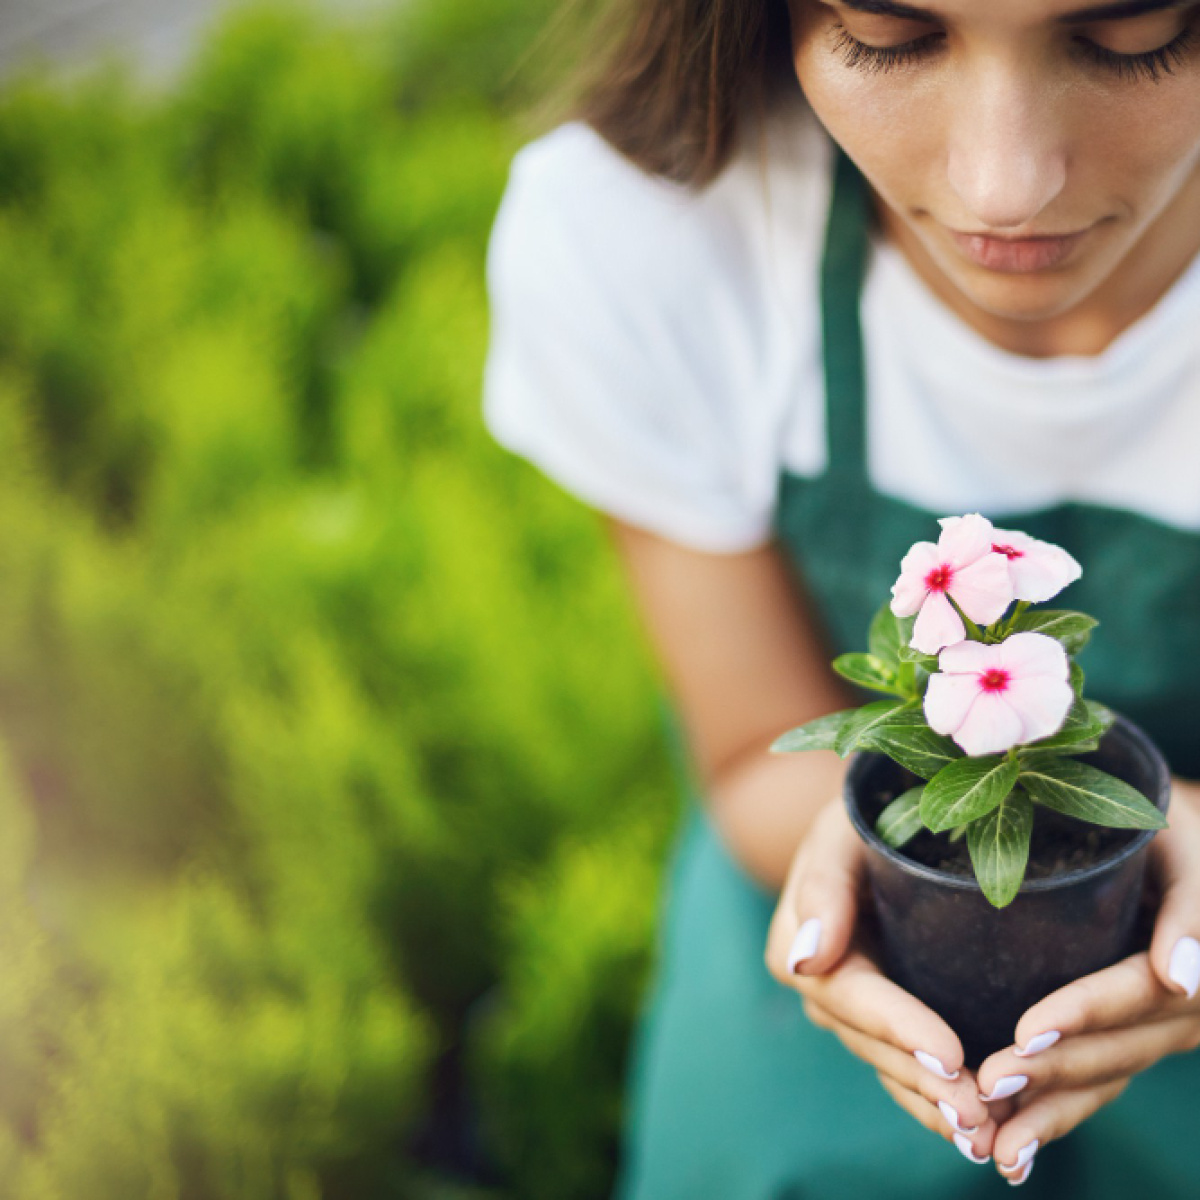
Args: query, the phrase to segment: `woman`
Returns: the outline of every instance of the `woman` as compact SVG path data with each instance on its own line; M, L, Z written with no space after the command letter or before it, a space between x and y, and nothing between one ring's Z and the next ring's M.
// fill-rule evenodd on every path
M1200 1165L1189 1109L1200 1066L1187 1052L1200 1044L1200 803L1200 672L1200 336L1200 4L1171 2L808 0L659 0L636 7L578 115L520 154L494 232L489 264L494 322L486 391L486 419L497 437L607 514L671 688L700 787L672 861L660 973L639 1033L620 1195L628 1200L775 1200L790 1196L970 1196L999 1182L968 1159L1045 1195L1195 1195ZM883 977L855 938L861 853L837 802L842 762L769 758L763 751L780 731L852 702L826 667L832 653L858 647L911 542L936 536L936 516L977 510L1069 548L1085 569L1066 601L1102 618L1088 661L1089 691L1132 716L1160 742L1176 775L1168 830L1154 844L1164 894L1150 951L1063 989L1024 1014L1009 1047L970 1072L946 1023Z

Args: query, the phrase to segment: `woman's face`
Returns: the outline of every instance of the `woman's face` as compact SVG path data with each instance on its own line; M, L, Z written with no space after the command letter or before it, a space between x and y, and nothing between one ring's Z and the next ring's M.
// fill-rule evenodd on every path
M1158 0L1128 0L1096 6L1085 0L875 0L791 0L794 58L799 81L816 115L861 169L885 204L888 227L939 271L968 303L997 318L1021 321L1046 320L1069 312L1119 279L1137 277L1139 260L1158 259L1170 281L1200 244L1200 0L1173 4Z

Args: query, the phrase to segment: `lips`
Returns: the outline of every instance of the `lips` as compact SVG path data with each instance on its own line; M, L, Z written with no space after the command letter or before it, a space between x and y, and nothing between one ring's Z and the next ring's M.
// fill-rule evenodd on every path
M1023 273L1047 270L1059 265L1071 254L1085 235L1086 230L1071 235L1014 239L951 231L951 236L963 254L977 265L990 270L1007 273Z

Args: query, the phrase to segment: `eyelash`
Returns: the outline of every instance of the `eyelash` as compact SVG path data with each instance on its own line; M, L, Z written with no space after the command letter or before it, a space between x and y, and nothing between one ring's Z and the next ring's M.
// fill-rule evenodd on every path
M1154 50L1136 54L1120 54L1085 39L1075 39L1079 50L1094 63L1114 73L1121 79L1143 78L1157 82L1163 74L1172 75L1175 67L1183 64L1186 54L1196 40L1194 28L1189 25L1167 44ZM894 47L874 47L855 39L843 25L836 28L835 49L841 52L847 66L870 73L884 72L908 65L928 56L943 35L936 32Z

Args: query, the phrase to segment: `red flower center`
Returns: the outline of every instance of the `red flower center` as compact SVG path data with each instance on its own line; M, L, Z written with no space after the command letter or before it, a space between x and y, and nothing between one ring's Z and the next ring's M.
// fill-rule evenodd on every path
M980 683L983 691L996 693L1005 691L1010 683L1010 673L1000 668L991 668L981 674Z
M925 580L926 587L933 592L945 592L949 587L954 575L954 569L949 564L942 564L930 571Z
M993 552L1004 554L1010 560L1023 557L1023 552L1009 545L993 544L992 547Z

